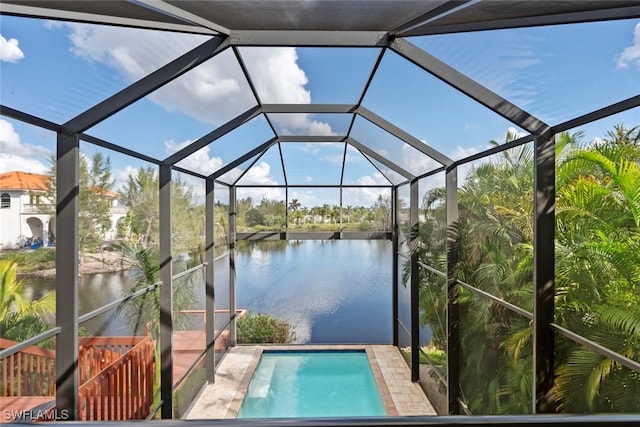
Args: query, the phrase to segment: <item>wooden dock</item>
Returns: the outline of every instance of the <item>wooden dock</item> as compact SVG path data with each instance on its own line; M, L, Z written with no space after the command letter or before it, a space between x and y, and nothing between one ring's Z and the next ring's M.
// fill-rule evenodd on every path
M205 331L181 331L173 333L173 381L174 386L197 359L205 351L206 335ZM223 352L229 345L229 331L223 331L216 341L214 346L215 352ZM199 363L203 363L204 359Z

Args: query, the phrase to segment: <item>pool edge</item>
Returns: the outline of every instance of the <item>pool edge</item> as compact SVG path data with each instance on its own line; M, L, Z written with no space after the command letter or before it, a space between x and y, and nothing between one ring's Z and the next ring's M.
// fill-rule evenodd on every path
M368 360L387 416L394 416L398 415L398 411L392 398L372 347L371 345L297 345L293 346L281 345L270 345L266 346L256 346L252 359L244 374L233 398L225 414L225 419L233 419L237 418L240 408L248 389L249 384L257 367L263 352L267 349L269 350L282 351L294 350L301 351L320 351L324 350L335 351L352 351L350 350L364 351Z

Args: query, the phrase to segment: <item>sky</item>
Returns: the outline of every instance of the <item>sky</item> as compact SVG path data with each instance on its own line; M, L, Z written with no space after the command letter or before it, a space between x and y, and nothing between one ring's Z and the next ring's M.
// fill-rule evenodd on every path
M413 43L547 123L553 125L640 93L640 20L628 20L409 38ZM65 122L208 39L204 36L0 16L1 104L59 123ZM227 50L92 128L85 133L163 159L257 104L232 50ZM387 50L362 105L451 158L460 159L488 148L491 140L504 142L507 130L524 135L524 131L395 54ZM380 50L344 48L239 48L262 103L356 103ZM289 185L339 184L345 144L297 142L273 146L247 171L250 162L239 166L221 178L226 181L241 176L240 184L271 185L285 184L279 152L284 158ZM0 116L0 172L17 170L46 174L56 134ZM207 175L274 136L265 117L261 115L183 160L177 165ZM439 164L360 117L354 123L352 137L416 175L435 169ZM337 114L271 114L269 118L278 132L285 135L345 135L352 116ZM381 171L394 181L400 178L381 164L377 170L356 149L348 148L344 176L345 184L388 185ZM144 162L85 143L80 148L87 157L100 150L111 158L117 188ZM639 125L640 111L636 109L581 127L587 140L602 137L614 124ZM296 198L305 206L340 203L338 190L290 188L289 199ZM343 205L369 205L383 189L345 190ZM239 189L238 197L285 199L283 188ZM200 198L205 194L202 180L182 176ZM440 186L442 177L429 180ZM463 178L469 167L458 172Z

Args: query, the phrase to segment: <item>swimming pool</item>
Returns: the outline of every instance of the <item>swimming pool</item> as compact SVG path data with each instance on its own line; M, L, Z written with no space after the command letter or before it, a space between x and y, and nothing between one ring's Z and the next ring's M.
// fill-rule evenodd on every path
M273 351L265 350L254 373L237 417L239 418L336 417L361 416L382 416L386 414L382 400L365 351Z

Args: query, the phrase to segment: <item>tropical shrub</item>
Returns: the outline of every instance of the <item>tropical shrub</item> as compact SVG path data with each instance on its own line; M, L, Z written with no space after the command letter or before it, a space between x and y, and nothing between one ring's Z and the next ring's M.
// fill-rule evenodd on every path
M295 341L295 333L289 323L280 319L264 314L252 314L248 313L244 316L240 317L237 323L237 337L238 343L243 344L276 343L291 343Z
M51 328L46 320L46 316L55 313L55 292L49 292L39 299L33 300L27 296L24 283L17 279L17 270L15 261L5 260L0 260L0 333L6 338L18 341L23 341Z
M10 251L0 255L0 260L6 260L15 262L21 273L27 273L38 270L51 268L55 268L56 252L54 248L40 248L34 251L27 250Z
M617 126L601 140L583 144L581 133L556 135L556 236L555 241L556 323L633 360L640 361L640 127L629 129ZM457 233L459 259L457 276L460 280L529 311L533 310L533 153L530 143L485 160L469 172L458 189L459 221L449 230ZM528 319L459 287L461 361L461 393L471 411L476 414L530 413L532 405L532 325ZM573 413L610 412L639 412L640 375L584 347L558 335L555 354L556 367L555 395L560 411ZM421 246L418 250L421 262L446 272L445 243L446 239L445 194L443 187L428 191L424 198L424 222L420 227ZM429 271L420 269L420 302L422 323L431 325L435 347L446 350L446 329L441 320L446 318L446 282Z

